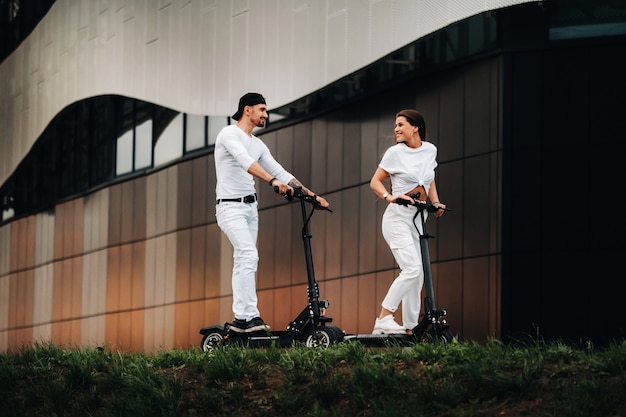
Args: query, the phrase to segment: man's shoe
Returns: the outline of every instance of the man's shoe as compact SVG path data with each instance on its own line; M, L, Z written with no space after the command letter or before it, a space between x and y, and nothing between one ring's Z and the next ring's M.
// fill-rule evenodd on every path
M393 315L388 315L380 319L376 319L374 328L372 334L406 334L406 329L402 326L395 322Z
M239 332L244 332L247 325L247 324L246 320L240 319L235 318L229 327L234 331Z
M235 319L231 324L230 329L235 332L244 333L259 331L266 331L270 330L270 327L264 323L264 321L260 317L256 317L248 321L240 319Z

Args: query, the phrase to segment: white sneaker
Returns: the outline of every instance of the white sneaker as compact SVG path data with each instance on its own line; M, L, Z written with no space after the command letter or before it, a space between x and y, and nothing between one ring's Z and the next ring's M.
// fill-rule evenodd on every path
M388 315L381 319L376 319L374 328L372 334L406 334L406 329L402 326L395 322L393 315Z

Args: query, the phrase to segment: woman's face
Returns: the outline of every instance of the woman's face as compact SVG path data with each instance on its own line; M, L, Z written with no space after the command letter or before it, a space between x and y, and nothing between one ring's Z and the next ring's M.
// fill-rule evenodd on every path
M410 142L413 138L413 136L418 130L416 126L412 126L404 116L400 116L396 118L394 131L396 139L396 143L405 142Z

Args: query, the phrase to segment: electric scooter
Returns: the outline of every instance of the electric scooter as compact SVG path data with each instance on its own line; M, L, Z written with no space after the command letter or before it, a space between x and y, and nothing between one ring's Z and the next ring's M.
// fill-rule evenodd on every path
M308 296L308 304L287 327L286 331L263 330L243 333L232 330L233 324L229 322L219 325L204 326L199 333L203 335L200 346L203 351L208 351L219 346L229 344L250 347L265 347L273 345L286 347L301 343L309 347L326 347L343 339L344 332L336 326L330 325L332 318L325 316L325 311L329 306L329 301L320 299L319 288L315 278L311 249L311 237L308 226L311 218L316 209L321 209L333 212L329 209L321 207L315 198L304 194L301 188L294 186L294 194L284 196L288 201L299 200L303 222L302 234L308 280L307 292ZM306 203L312 204L311 214L307 214ZM277 186L274 191L278 192Z
M391 344L407 345L419 342L427 342L448 344L454 339L446 320L447 310L437 308L435 299L428 241L432 236L427 233L425 212L436 212L438 208L427 202L418 200L420 193L410 194L415 203L400 198L395 203L403 205L411 205L417 207L413 222L419 234L422 260L424 272L424 287L426 295L424 301L424 313L417 326L412 329L412 334L348 334L344 336L343 341L357 341L369 346L387 346ZM421 233L415 222L418 217L421 222ZM444 211L451 211L449 208Z

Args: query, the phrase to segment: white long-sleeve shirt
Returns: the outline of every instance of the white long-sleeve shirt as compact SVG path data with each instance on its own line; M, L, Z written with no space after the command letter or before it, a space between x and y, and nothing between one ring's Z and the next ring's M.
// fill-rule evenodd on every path
M249 136L235 124L224 127L218 134L215 142L214 153L216 176L216 199L238 198L256 193L255 187L254 176L247 172L252 163L256 161L270 174L281 181L287 183L295 177L282 167L271 154L267 145L254 135Z

